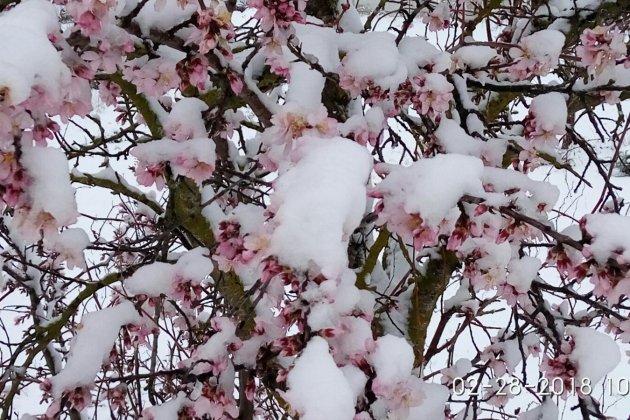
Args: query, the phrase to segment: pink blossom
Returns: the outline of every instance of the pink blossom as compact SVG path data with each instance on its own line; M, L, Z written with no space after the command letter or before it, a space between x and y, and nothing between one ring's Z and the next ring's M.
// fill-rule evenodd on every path
M269 32L275 27L281 30L287 30L292 22L303 23L304 19L303 11L307 2L303 0L292 1L290 0L249 0L248 5L256 9L255 18L259 19L261 27L265 32Z
M452 96L453 87L442 74L429 73L423 76L416 77L414 81L418 84L419 88L412 100L417 111L422 114L436 116L440 115L449 109Z
M362 91L367 88L368 83L368 79L364 77L358 78L351 74L347 72L343 66L343 61L342 66L339 72L339 86L347 91L354 97L361 95Z
M98 83L99 90L99 94L101 99L106 105L111 106L115 106L117 103L117 98L121 96L122 91L119 85L115 83L108 81L102 81Z
M533 99L527 116L524 121L525 127L523 133L534 149L550 152L555 148L558 142L557 136L565 135L566 129L567 111L565 99L560 93L548 93L537 97Z
M328 112L324 106L320 105L305 117L310 128L307 131L309 134L324 138L328 137L332 137L337 134L337 120L333 118L328 117Z
M404 240L413 244L414 248L419 250L427 246L434 246L437 242L438 232L438 228L428 225L418 213L407 214L402 207L388 205L385 199L377 204L376 209L379 224L386 224L389 230L401 236Z
M284 77L288 82L290 79L290 64L288 59L281 53L266 54L265 64L269 65L271 72L279 76Z
M243 82L241 78L235 74L231 72L228 72L227 77L230 84L230 86L233 92L237 95L239 95L244 87Z
M284 110L274 115L271 121L273 125L273 134L275 138L274 143L286 143L302 136L307 128L309 128L309 124L307 118L292 107L289 107Z
M617 63L616 61L626 56L626 48L622 33L612 26L598 26L592 29L588 28L584 30L580 36L582 44L576 48L576 52L581 61L588 69L589 73L594 74L600 74L606 68Z
M138 324L129 324L126 328L129 334L130 340L129 345L135 347L148 343L147 338L155 333L159 332L159 328L156 326L153 327L148 323L152 321L146 320L148 321Z
M254 257L259 250L266 246L251 239L257 237L247 236L242 236L240 230L240 223L234 220L227 220L219 223L219 230L220 232L217 238L218 245L212 258L219 264L219 269L225 272L229 272L240 264L248 264Z
M55 122L49 119L43 124L39 124L34 126L33 131L33 138L35 142L39 146L46 146L46 141L54 138L54 133L57 133L60 129L59 125Z
M181 81L175 67L175 63L164 59L153 59L142 65L138 63L124 69L123 73L126 79L136 85L138 92L146 94L153 97L158 97L170 90L179 87Z
M514 63L508 68L509 73L518 80L524 80L532 76L544 76L558 65L560 54L564 45L565 38L563 34L556 30L546 29L534 33L521 39L518 46L510 49L509 54L514 59Z
M88 114L92 109L92 102L91 89L89 83L85 80L73 76L70 81L64 88L64 96L61 107L59 111L59 115L65 124L71 116L83 116Z
M184 155L179 155L171 163L174 172L188 177L194 180L197 184L201 185L202 182L210 178L214 170L214 163L201 161L196 157Z
M562 398L566 399L571 392L575 391L579 394L581 388L574 386L579 383L576 379L578 368L570 359L570 355L575 345L574 340L570 339L561 345L561 352L555 358L544 354L541 366L540 371L544 373L547 378L559 378L563 381L563 386L556 390L558 393L562 391Z
M431 11L427 12L423 17L423 21L428 27L429 31L436 32L448 28L450 25L450 9L447 1L443 1L438 5Z
M200 90L205 90L208 82L208 61L204 55L198 55L189 59L185 59L177 63L176 69L181 81L180 86L180 90L184 90L189 86L193 86Z
M201 297L201 289L200 285L185 278L181 275L177 274L172 286L172 296L181 302L186 309L191 309L197 306Z
M91 50L92 51L87 51L82 54L82 58L89 63L90 67L93 71L97 71L102 70L104 73L111 74L117 71L118 66L122 66L121 52L119 48L113 48L108 41L102 41L97 51Z
M165 185L165 166L164 162L160 162L152 164L146 163L148 162L138 161L135 171L136 179L140 185L149 186L156 184L157 189L162 189Z
M421 381L417 378L413 376L395 383L384 383L377 377L372 384L372 390L376 396L382 400L393 418L407 418L409 413L409 408L418 406L424 401L425 396L421 388Z
M100 32L101 28L101 23L99 19L90 11L86 11L80 15L79 19L76 21L76 25L81 29L81 31L87 35L92 35Z
M215 48L220 47L222 53L229 53L227 42L234 38L234 31L231 22L231 17L224 3L217 3L210 7L207 7L198 11L196 26L190 33L185 44L198 44L199 54L206 54Z

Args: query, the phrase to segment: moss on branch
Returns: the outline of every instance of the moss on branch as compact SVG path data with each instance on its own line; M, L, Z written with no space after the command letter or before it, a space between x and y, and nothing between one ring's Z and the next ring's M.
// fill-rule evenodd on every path
M424 354L424 350L428 327L438 300L440 296L444 293L454 270L458 267L459 261L454 252L442 249L440 258L432 258L426 263L424 272L417 275L414 279L414 287L411 298L411 305L408 316L408 333L413 345L415 359L414 366L418 367L423 364Z

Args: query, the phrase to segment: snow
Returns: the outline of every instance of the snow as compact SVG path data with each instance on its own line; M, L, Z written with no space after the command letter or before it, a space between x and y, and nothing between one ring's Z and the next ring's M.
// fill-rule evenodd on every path
M553 400L548 398L542 402L542 404L530 410L520 413L517 420L557 420L559 414L558 409L556 405Z
M454 155L438 155L432 158L420 160L407 167L391 167L389 175L379 184L378 189L390 203L388 206L402 205L407 214L419 213L426 222L433 225L438 225L456 205L463 195L468 194L479 196L484 193L481 180L484 170L482 161L477 158L452 154Z
M183 363L190 366L192 374L200 375L208 371L209 366L216 365L227 362L228 356L228 348L230 344L236 340L235 331L236 333L236 327L232 321L228 318L222 317L214 317L211 322L214 328L217 332L210 337L207 342L195 349L192 358Z
M368 378L362 370L352 364L348 364L340 368L352 390L354 398L354 401L357 401L359 397L363 395Z
M170 292L175 272L175 266L167 263L159 262L154 263L141 267L130 277L123 282L125 289L130 295L137 295L144 294L150 296L156 297Z
M90 385L100 369L103 362L107 357L118 335L120 328L127 324L139 322L141 319L132 302L126 301L116 306L85 314L81 320L81 326L71 345L66 365L60 373L51 378L52 393L55 398L60 398L63 392L77 387Z
M190 133L192 137L204 137L206 134L206 130L202 116L202 112L208 110L208 105L199 99L195 98L181 98L179 101L175 102L168 116L164 122L164 126L167 131L176 129L183 130Z
M195 180L196 183L200 185L202 181L208 178L214 169L216 159L215 144L212 140L202 137L179 142L169 139L156 140L136 146L129 152L136 158L151 165L156 165L162 162L170 162L172 171L176 175L187 176Z
M287 380L288 390L284 396L294 410L299 413L300 419L307 420L319 420L323 419L350 420L354 417L355 394L343 373L336 365L329 351L328 345L322 337L313 337L297 360L293 369L289 372Z
M394 89L407 78L407 69L402 64L398 49L395 43L395 37L392 33L378 32L370 32L362 34L348 34L340 39L340 50L347 53L343 60L344 69L358 79L366 78L372 80L381 87ZM378 60L374 55L374 51L378 51Z
M255 232L264 224L265 220L264 209L259 206L252 204L245 204L241 203L231 211L227 218L230 219L236 219L240 225L240 230L243 234Z
M337 71L340 64L340 60L338 50L338 41L339 35L332 28L328 28L312 25L294 24L293 25L297 37L301 44L302 52L316 57L317 62L325 71L330 72Z
M314 330L320 330L328 327L332 327L336 324L336 320L340 314L350 314L355 305L359 302L360 296L359 289L355 288L353 279L350 281L344 281L338 284L336 280L327 280L323 282L317 287L315 287L302 293L303 298L311 303L311 311L308 320L309 326Z
M425 39L420 37L404 37L397 47L395 40L395 34L385 32L351 33L363 29L355 22L351 24L353 30L338 34L331 28L322 28L315 25L308 25L293 24L297 37L301 41L302 52L313 56L318 64L327 72L339 72L340 63L344 64L342 71L350 75L357 80L371 80L377 85L385 89L396 90L400 83L410 77L420 74L420 69L431 68L431 72L442 72L450 68L451 64L450 55L439 50ZM378 51L378 59L375 59L375 51ZM293 71L296 66L292 66L292 79Z
M518 293L526 293L530 288L532 282L537 276L542 263L538 258L527 256L525 256L520 259L510 261L508 267L509 273L507 277L507 283L513 286Z
M559 16L570 17L576 14L587 15L591 13L590 11L598 9L602 3L602 0L578 0L574 1L570 0L552 0L545 4L540 6L541 12L545 14L550 14L554 16Z
M470 292L470 288L469 281L463 280L460 286L454 295L444 301L444 311L449 311L453 308L461 306L464 302L469 301L472 297Z
M444 410L449 397L449 390L444 386L432 383L421 382L421 386L420 389L424 396L423 402L418 406L410 407L408 419L440 419L444 417Z
M626 68L624 64L619 64L617 65L604 68L601 73L597 75L591 80L590 79L585 82L584 80L578 79L573 86L573 90L577 92L591 90L610 84L611 85L621 87L625 87L630 86L630 68Z
M162 1L163 7L156 7L160 0L149 0L134 19L138 24L143 34L149 34L151 29L155 29L163 31L167 30L180 23L190 18L197 10L196 4L186 3L184 8L180 7L181 2L174 0L166 0Z
M175 280L179 276L197 285L201 283L213 269L213 265L211 260L207 256L208 251L203 248L195 248L182 255L175 264L170 264L161 262L157 262L141 267L131 276L124 281L125 290L132 295L138 295L142 294L154 297L165 295L169 296L172 294Z
M370 360L374 368L379 381L383 383L395 383L408 378L413 367L414 357L412 348L404 338L391 335L380 336L376 341L376 349L370 356Z
M365 118L368 128L372 131L376 132L380 132L384 127L384 122L387 120L381 107L373 106L365 112Z
M308 65L302 62L291 63L291 71L290 69L291 78L286 98L287 103L293 102L297 103L307 111L313 111L321 106L321 96L325 82L323 75L316 71L311 69Z
M460 67L464 68L466 67L474 69L486 67L490 61L498 56L496 50L488 46L469 45L458 48L453 54L452 57L453 61Z
M448 373L450 374L449 377L450 380L460 377L463 377L469 373L472 368L472 363L470 359L464 358L460 358L449 368L447 368Z
M89 237L82 228L71 228L63 231L59 235L53 246L54 250L59 253L61 258L65 260L68 268L70 269L75 267L82 268L86 268L83 252L90 243Z
M484 185L491 186L494 192L485 195L488 199L489 203L495 203L498 205L505 205L509 201L517 204L531 216L540 218L541 216L546 218L546 214L537 210L538 204L546 204L547 208L551 208L557 201L560 193L559 189L554 185L547 182L536 181L521 173L516 171L497 168L485 167L483 175L483 179ZM503 193L510 190L514 191L515 187L519 190L509 195Z
M559 31L551 29L543 29L523 38L520 43L529 51L527 52L539 59L544 59L545 62L550 63L557 64L559 59L560 54L564 46L565 36Z
M361 17L354 4L350 2L343 4L348 7L341 15L339 21L339 27L343 29L344 32L361 33L364 29L363 23ZM341 13L342 9L342 4L340 1L338 4L338 9Z
M451 59L449 54L441 51L424 38L407 36L402 39L398 47L401 58L405 64L410 75L417 75L420 69L430 66L433 72L442 72L450 68L451 63Z
M275 182L275 190L271 200L271 208L275 215L273 221L278 225L270 237L270 252L278 257L281 263L306 271L314 265L328 278L338 277L347 267L347 244L349 236L360 223L366 204L366 183L372 167L371 157L365 148L349 140L338 137L324 140L316 138L302 137L296 153L302 157L296 165L280 176Z
M505 141L494 138L485 141L469 136L457 122L448 118L444 118L440 123L438 129L434 133L439 144L443 147L445 152L450 153L454 153L482 158L490 165L495 166L501 165L502 159L506 149L507 145Z
M76 220L77 214L76 204L74 198L75 190L71 187L67 161L64 153L60 149L33 147L24 149L23 153L22 162L32 180L29 190L32 201L32 211L44 211L50 213L60 224L67 225L72 223Z
M185 404L186 400L184 393L180 393L177 397L170 400L162 404L150 407L144 410L142 419L148 418L153 420L166 420L175 419L178 417L178 413Z
M548 132L564 132L567 119L567 109L565 95L555 92L548 93L536 96L532 101L529 109L531 114L535 115L537 126Z
M593 387L618 365L621 360L620 350L618 344L611 338L605 334L588 327L566 326L566 333L574 338L575 347L568 358L577 366L576 384L580 384L583 378L589 379Z
M70 80L70 71L63 63L60 55L48 38L48 33L58 32L59 28L57 18L57 14L53 5L43 0L28 0L22 2L9 11L0 15L0 90L9 89L4 94L3 102L9 105L16 105L24 101L30 96L32 88L38 85L44 87L54 99L60 99L62 85Z
M621 253L626 261L630 261L630 237L627 232L630 232L630 217L623 216L616 214L592 214L585 217L586 222L585 227L586 231L593 237L590 246L590 251L597 262L601 264L605 264L609 258L614 258L616 253Z

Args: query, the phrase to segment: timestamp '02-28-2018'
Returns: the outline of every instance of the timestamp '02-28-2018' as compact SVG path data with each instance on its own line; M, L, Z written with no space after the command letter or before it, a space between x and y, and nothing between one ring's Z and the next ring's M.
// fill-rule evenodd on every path
M454 378L452 388L455 396L462 396L467 395L473 397L488 393L498 396L516 396L527 390L541 396L567 396L571 395L588 396L593 392L594 385L589 378L565 378L557 377L551 378L541 377L534 383L524 383L519 379L514 377L502 378L497 378L495 383L482 383L477 377L472 376L465 378L460 377ZM630 378L617 378L607 377L604 382L604 388L610 395L625 396L630 395Z

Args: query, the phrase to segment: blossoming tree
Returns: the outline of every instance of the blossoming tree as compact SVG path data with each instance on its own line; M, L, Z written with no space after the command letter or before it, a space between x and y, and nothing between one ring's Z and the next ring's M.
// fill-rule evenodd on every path
M561 409L572 418L604 418L617 408L627 415L628 378L621 358L630 340L630 229L623 169L630 111L629 1L418 0L414 1L250 0L246 3L209 0L0 0L0 366L0 418L280 419L557 419Z

